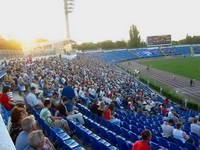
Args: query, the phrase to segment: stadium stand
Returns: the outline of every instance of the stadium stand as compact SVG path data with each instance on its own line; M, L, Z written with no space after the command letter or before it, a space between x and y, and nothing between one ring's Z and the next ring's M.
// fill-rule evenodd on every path
M72 99L66 96L68 101L65 106L68 112L75 114L80 113L84 120L85 124L81 124L75 119L70 119L64 116L57 116L65 119L68 123L72 134L66 133L60 128L55 128L47 124L44 120L40 118L40 109L31 107L25 98L25 102L28 112L34 115L38 122L39 126L54 145L56 149L77 150L91 149L94 150L131 150L134 143L142 138L140 133L145 130L150 130L152 134L152 138L149 144L153 150L157 150L161 148L173 150L198 150L200 142L200 134L192 132L191 127L194 123L193 119L198 119L198 124L200 120L198 112L183 108L175 103L166 99L160 95L156 94L153 90L139 81L135 78L115 68L111 65L103 63L99 58L103 59L110 64L129 59L137 59L138 57L152 57L163 56L163 53L157 48L150 48L148 49L124 50L101 52L97 52L90 54L80 54L74 59L69 61L63 58L55 57L44 58L35 60L30 59L18 60L12 60L5 66L12 69L12 77L10 84L14 92L19 90L17 85L18 81L26 87L26 91L19 91L26 95L32 84L37 89L33 101L40 99L42 103L47 99L51 100L53 104L51 108L51 113L56 116L57 104L63 102L62 91L66 85L73 88L74 96ZM170 118L175 122L181 122L183 126L183 130L189 137L188 141L184 143L172 135L169 137L163 137L163 132L162 125L166 123ZM190 53L190 46L178 46L166 50L163 48L164 52L169 55L177 55ZM6 126L9 121L10 112L1 104L1 114ZM91 104L95 99L98 103L97 108L98 112L102 111L103 113L110 112L109 116L97 114L91 112ZM162 112L163 105L167 111L167 115ZM114 118L119 120L120 124L111 121ZM59 94L58 98L52 97L55 92ZM24 69L15 70L16 65ZM99 109L102 102L104 105L103 109ZM109 106L116 108L111 111Z

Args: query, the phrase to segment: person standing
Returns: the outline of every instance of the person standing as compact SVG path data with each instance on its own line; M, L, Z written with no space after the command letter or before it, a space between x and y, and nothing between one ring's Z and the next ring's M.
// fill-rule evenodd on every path
M149 144L147 143L151 141L152 135L150 130L144 130L143 132L142 130L141 137L142 135L142 140L139 140L134 143L132 147L132 150L151 150L151 148Z
M193 79L191 77L190 82L190 87L194 86L193 85Z

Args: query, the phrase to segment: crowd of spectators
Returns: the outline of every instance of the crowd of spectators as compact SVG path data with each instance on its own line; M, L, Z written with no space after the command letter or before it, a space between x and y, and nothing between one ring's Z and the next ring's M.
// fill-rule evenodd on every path
M61 128L65 131L70 133L71 132L67 121L62 117L67 117L68 119L77 121L84 125L84 120L81 113L79 113L74 103L81 103L85 105L95 114L115 124L120 126L120 119L115 117L115 108L120 109L121 105L126 106L134 113L139 113L147 116L152 115L156 115L158 111L162 112L164 122L162 126L163 133L163 137L173 137L181 140L184 144L187 140L191 143L195 142L181 129L181 119L176 111L172 107L167 109L166 105L170 103L171 101L167 99L162 103L154 101L159 96L155 93L148 94L145 90L141 88L141 83L139 82L133 77L111 65L105 64L100 60L88 55L78 56L72 60L67 60L61 57L52 57L40 59L33 59L29 58L18 60L11 60L4 65L8 71L6 76L4 78L4 86L0 98L0 102L4 105L7 110L11 110L11 120L9 124L9 131L12 139L18 149L32 150L34 148L39 149L46 146L54 150L54 146L51 143L36 126L34 117L29 115L26 107L16 104L14 100L8 97L7 92L17 90L24 96L24 103L29 106L40 111L40 117L44 120L46 124L52 127ZM148 143L151 139L151 132L146 130L141 133L142 141L137 141L133 146L133 150L151 149ZM200 119L197 115L191 122L191 132L192 132L200 136Z

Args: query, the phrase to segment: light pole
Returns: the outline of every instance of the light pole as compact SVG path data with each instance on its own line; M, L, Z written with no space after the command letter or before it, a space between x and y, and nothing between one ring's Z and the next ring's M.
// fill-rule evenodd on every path
M72 51L72 48L70 36L69 19L69 14L72 13L74 6L73 8L74 4L74 0L64 0L64 6L66 22L66 42L63 43L65 43L64 46L64 53L66 53Z
M66 26L66 40L69 41L70 41L70 35L69 20L69 14L72 13L72 12L74 8L73 5L74 7L74 0L64 0L64 6L65 12Z

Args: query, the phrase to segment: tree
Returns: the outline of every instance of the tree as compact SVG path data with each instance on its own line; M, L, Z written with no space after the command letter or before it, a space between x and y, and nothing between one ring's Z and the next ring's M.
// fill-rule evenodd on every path
M101 47L103 49L115 49L115 45L112 40L105 40L107 41L103 41L99 43L96 44L100 46L98 47Z
M127 44L126 41L122 40L123 41L117 41L113 44L115 44L115 48L120 49L122 49L127 48Z
M200 44L200 36L191 36L187 34L186 36L187 37L183 39L178 41L178 44Z
M15 50L22 50L22 45L19 41L15 40L7 40L2 37L0 37L0 49L4 49Z
M130 40L128 42L128 47L131 48L137 48L141 46L141 40L138 29L137 28L135 25L132 25L130 28L129 32Z

